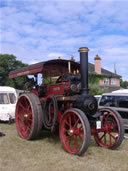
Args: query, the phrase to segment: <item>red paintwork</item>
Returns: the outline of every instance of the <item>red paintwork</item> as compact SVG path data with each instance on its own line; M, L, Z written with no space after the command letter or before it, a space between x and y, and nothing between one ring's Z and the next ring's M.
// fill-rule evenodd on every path
M60 123L62 118L62 113L63 112L59 111L58 112L57 122Z
M85 136L86 132L85 127L82 120L81 119L80 115L75 111L74 110L70 110L70 111L64 113L64 115L60 125L60 139L65 150L70 153L75 154L79 152L84 144L86 140Z
M20 136L25 139L27 139L31 133L31 132L33 125L33 116L32 107L29 101L29 99L27 99L24 95L21 99L20 97L20 101L19 99L16 107L16 116L15 114L16 118L15 116L16 123L16 127ZM24 116L27 115L27 117Z
M46 90L47 89L45 96L46 97L51 94L56 96L61 95L66 95L64 94L68 95L70 83L70 81L66 82L65 82L52 85L47 85L46 88L47 86ZM39 92L40 87L38 85L37 88L36 88L32 90L31 89L31 93L36 94L38 97L40 95Z
M108 148L112 148L118 141L118 139L120 136L120 125L118 119L115 114L111 110L107 109L103 109L102 112L102 125L101 129L95 129L93 126L92 130L92 134L94 135L96 141L100 146ZM118 138L115 137L118 136ZM107 115L106 113L107 111Z
M53 85L49 85L47 91L47 95L51 94L56 95L65 95L63 94L68 93L68 89L70 84L70 82L63 82L65 83L61 83Z
M38 89L35 89L34 91L34 89L30 92L37 95L38 97L39 95Z
M22 72L22 69L19 73L18 71L13 73L13 72L9 74L9 78L14 78L19 76L30 75L42 72L43 68L43 66L39 66L41 67L33 68L31 70L31 67L28 71L27 67L25 71L25 68Z

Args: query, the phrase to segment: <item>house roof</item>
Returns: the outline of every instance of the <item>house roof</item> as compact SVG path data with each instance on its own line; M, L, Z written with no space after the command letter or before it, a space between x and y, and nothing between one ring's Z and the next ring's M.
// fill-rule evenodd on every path
M114 73L107 70L103 68L101 68L101 74L105 75L109 77L115 77L113 78L118 77L122 77L119 75ZM88 63L89 72L91 72L95 73L95 69L94 64Z

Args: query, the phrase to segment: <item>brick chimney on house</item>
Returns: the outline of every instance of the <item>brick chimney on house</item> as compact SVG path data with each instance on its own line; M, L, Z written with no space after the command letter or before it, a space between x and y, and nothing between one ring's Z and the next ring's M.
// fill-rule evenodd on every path
M94 57L95 63L95 72L99 74L101 74L101 59L97 54L95 58Z

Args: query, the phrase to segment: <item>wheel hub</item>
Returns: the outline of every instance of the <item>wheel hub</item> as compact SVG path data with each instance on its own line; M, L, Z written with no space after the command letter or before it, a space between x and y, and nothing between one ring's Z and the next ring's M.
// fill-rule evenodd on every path
M24 114L24 118L27 118L28 116L28 114Z
M73 135L74 131L75 130L71 129L69 130L68 131L68 135L71 136Z

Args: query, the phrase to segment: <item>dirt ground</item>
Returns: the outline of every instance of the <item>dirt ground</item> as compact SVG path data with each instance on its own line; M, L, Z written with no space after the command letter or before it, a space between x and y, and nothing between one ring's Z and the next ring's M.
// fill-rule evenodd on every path
M128 171L128 139L125 139L119 148L115 150L109 150L104 148L98 147L93 138L93 136L91 140L89 147L82 157L78 156L72 155L64 151L61 145L58 135L54 135L46 132L42 132L40 138L36 140L32 141L28 141L23 139L18 136L15 126L15 123L10 125L4 123L0 123L0 132L6 133L6 136L0 138L0 171ZM128 136L128 134L124 135Z

